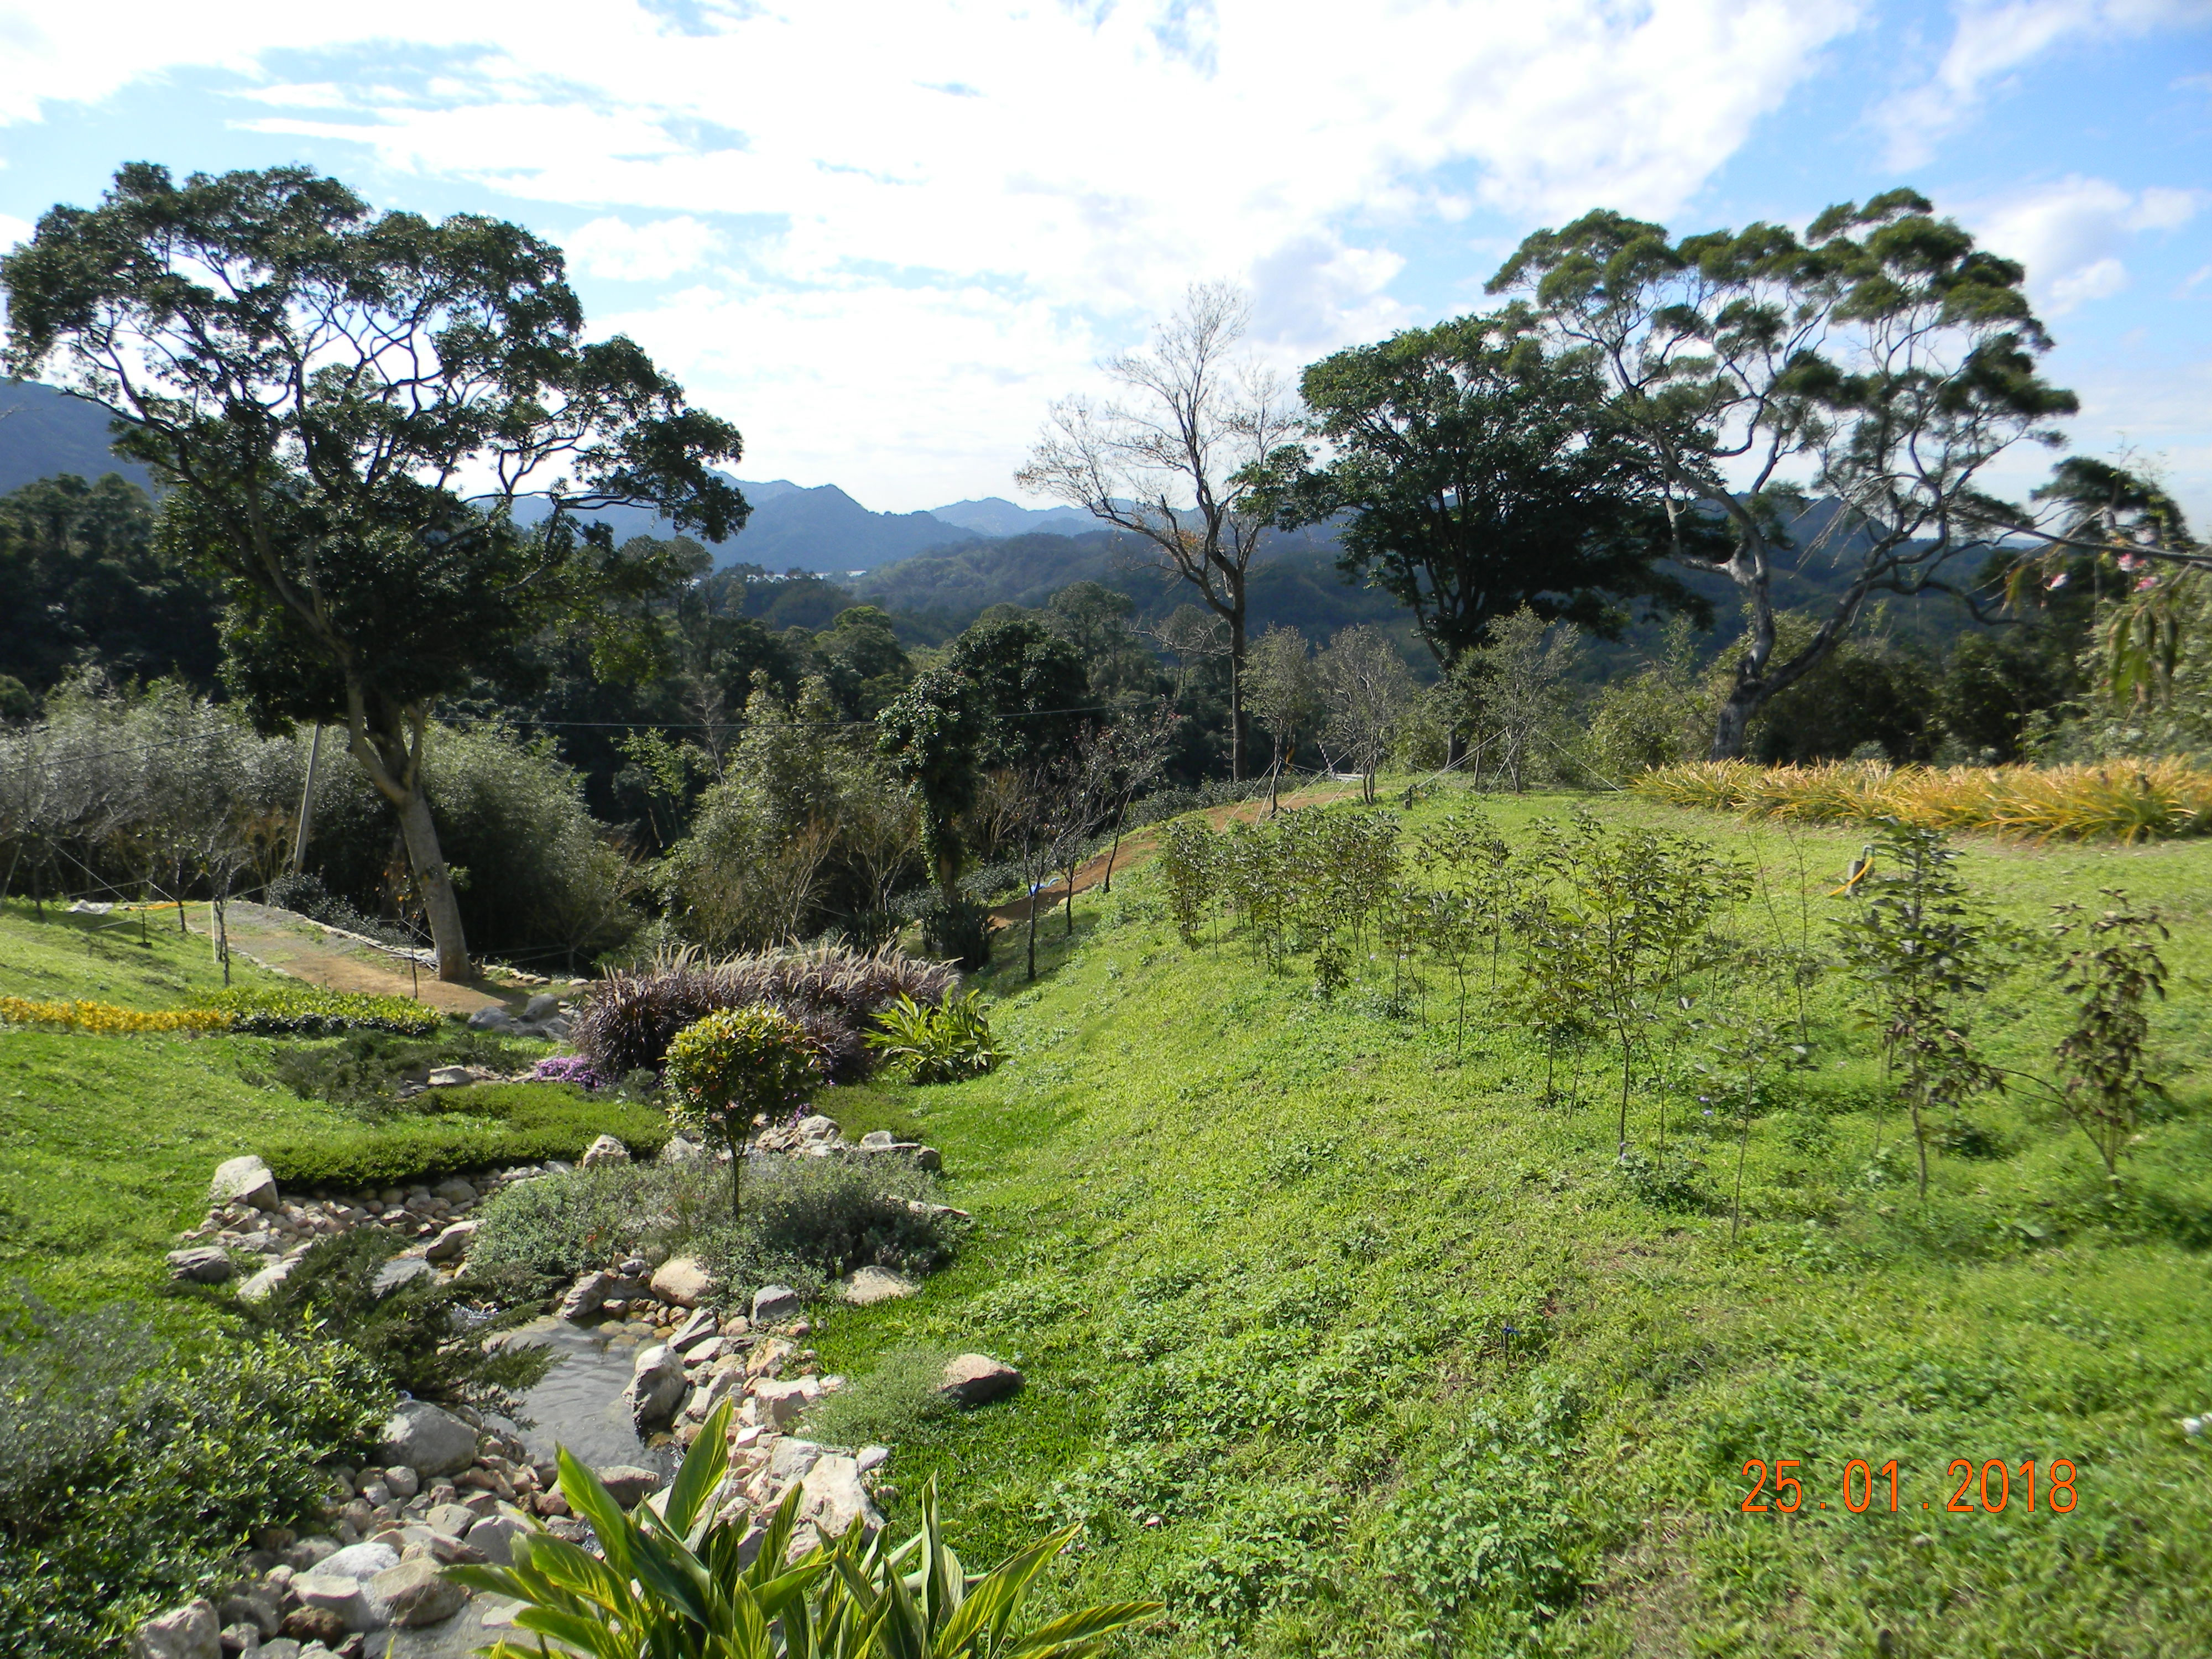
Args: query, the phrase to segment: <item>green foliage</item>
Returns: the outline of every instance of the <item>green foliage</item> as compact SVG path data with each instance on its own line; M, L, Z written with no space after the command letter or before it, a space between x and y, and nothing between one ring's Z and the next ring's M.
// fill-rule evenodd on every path
M380 1293L375 1281L380 1272L401 1248L400 1241L379 1230L362 1228L314 1243L264 1302L240 1304L251 1325L297 1340L319 1333L336 1335L366 1362L386 1387L415 1398L495 1413L528 1427L520 1397L543 1379L556 1358L550 1350L535 1346L485 1348L486 1339L543 1312L556 1283L520 1266L486 1267L473 1264L465 1280L419 1277Z
M276 985L238 986L203 997L198 1005L232 1013L234 1030L251 1035L331 1036L350 1030L386 1032L424 1038L436 1034L446 1025L446 1017L433 1006L403 997L331 991L297 981Z
M519 1601L518 1629L560 1640L599 1659L635 1659L641 1638L652 1650L757 1659L816 1653L836 1659L1094 1659L1119 1632L1157 1614L1158 1602L1094 1606L1031 1627L1018 1622L1021 1605L1048 1564L1073 1541L1073 1528L1047 1535L988 1574L969 1574L939 1532L934 1490L923 1492L920 1533L896 1549L858 1524L843 1538L822 1541L795 1562L787 1559L804 1493L796 1485L764 1528L748 1564L738 1548L750 1516L741 1505L732 1517L709 1507L727 1468L728 1404L711 1413L671 1487L664 1512L642 1504L626 1516L590 1470L561 1450L560 1490L599 1538L605 1565L573 1546L535 1534L517 1540L512 1568L453 1568L449 1577ZM532 1650L502 1639L489 1650L494 1659L523 1659Z
M1170 911L1184 944L1195 947L1200 942L1201 924L1212 912L1218 891L1221 842L1200 816L1178 817L1168 825L1161 839L1158 864Z
M135 1623L161 1607L206 1589L258 1528L317 1521L327 1482L316 1463L352 1453L374 1436L392 1395L372 1366L350 1347L314 1334L173 1345L115 1305L63 1318L29 1301L15 1310L0 1364L0 1643L10 1654L90 1656L121 1651Z
M632 1163L571 1170L504 1187L477 1211L478 1231L470 1253L472 1269L494 1270L516 1267L556 1279L569 1279L653 1245L672 1253L683 1240L659 1231L665 1220L701 1224L699 1218L708 1211L726 1218L726 1204L714 1205L726 1195L718 1173L693 1166Z
M887 1064L907 1070L913 1082L921 1085L950 1082L988 1073L1004 1059L1004 1054L992 1036L977 989L956 996L949 993L936 1006L926 1006L904 995L877 1015L878 1029L867 1034L868 1043Z
M2053 1051L2064 1073L2064 1096L2069 1111L2095 1146L2111 1177L2136 1128L2143 1097L2160 1091L2148 1067L2149 1002L2165 999L2167 970L2156 942L2172 937L2155 911L2138 913L2129 905L2125 893L2115 888L2102 894L2109 907L2084 924L2080 906L2059 906L2061 937L2081 927L2087 935L2082 946L2069 952L2060 968L2060 988L2075 1004L2075 1023Z
M940 1389L945 1366L953 1352L939 1346L911 1345L892 1348L881 1355L866 1376L848 1379L846 1387L823 1396L806 1414L805 1432L811 1437L832 1444L880 1443L895 1448L911 1440L927 1426L950 1417L959 1409Z
M353 1029L327 1046L287 1042L275 1051L273 1069L276 1078L301 1098L324 1100L363 1119L381 1120L408 1109L396 1092L404 1079L424 1080L429 1069L449 1066L475 1066L503 1072L514 1070L530 1057L527 1052L490 1034L453 1025L425 1040L415 1040L375 1030Z
M708 1015L680 1030L669 1046L664 1079L675 1101L672 1114L678 1124L722 1142L732 1154L733 1171L741 1165L743 1146L757 1121L774 1121L796 1113L823 1084L823 1071L817 1051L801 1025L769 1007L726 1008Z
M641 1158L656 1153L670 1137L667 1119L659 1112L629 1101L553 1083L526 1082L435 1089L414 1097L377 1127L265 1140L256 1146L282 1186L354 1189L409 1183L422 1177L501 1164L556 1158L574 1161L600 1133L613 1134Z

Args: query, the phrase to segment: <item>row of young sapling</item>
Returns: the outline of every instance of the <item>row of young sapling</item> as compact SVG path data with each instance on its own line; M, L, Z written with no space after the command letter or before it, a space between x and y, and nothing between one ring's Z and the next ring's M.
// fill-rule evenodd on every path
M2147 1099L2160 1094L2150 1065L2148 1005L2166 994L2160 920L2112 889L2098 913L2061 905L2042 933L1991 915L1965 887L1956 850L1940 832L1886 819L1833 890L1826 921L1802 844L1791 836L1794 870L1782 873L1690 836L1605 823L1578 805L1560 822L1540 819L1517 848L1479 810L1462 810L1408 839L1388 811L1300 809L1217 833L1194 815L1168 826L1160 868L1170 915L1194 948L1231 932L1276 972L1308 956L1317 995L1334 998L1370 963L1382 1012L1421 1019L1435 980L1449 986L1455 1053L1465 1054L1469 996L1506 1012L1543 1048L1545 1104L1577 1109L1593 1049L1617 1062L1617 1159L1641 1191L1664 1202L1690 1200L1689 1171L1668 1158L1668 1103L1686 1095L1735 1121L1732 1236L1739 1228L1751 1125L1770 1105L1779 1075L1814 1066L1815 988L1841 975L1853 1010L1877 1040L1885 1074L1871 1156L1878 1164L1893 1109L1909 1122L1923 1201L1931 1150L1972 1146L1978 1134L1964 1115L1974 1097L2020 1085L2057 1104L2086 1133L2114 1182ZM2072 1016L2045 1079L1995 1064L1972 1035L1976 1003L1998 979L2035 965L2048 969ZM1653 1107L1651 1153L1638 1148L1631 1127L1639 1079Z

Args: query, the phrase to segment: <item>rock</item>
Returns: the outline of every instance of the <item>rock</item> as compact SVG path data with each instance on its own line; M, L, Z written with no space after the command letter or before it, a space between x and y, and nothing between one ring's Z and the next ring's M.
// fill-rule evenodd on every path
M198 1598L146 1621L134 1635L131 1650L137 1659L222 1659L221 1626L215 1606L204 1598Z
M298 1642L289 1638L279 1638L275 1640L264 1642L259 1650L258 1659L300 1659L303 1650Z
M478 1517L474 1511L457 1502L433 1505L424 1516L425 1522L433 1531L458 1540L465 1536Z
M719 1322L710 1310L700 1309L692 1312L668 1339L668 1345L671 1348L688 1353L719 1334Z
M665 1144L658 1159L664 1164L676 1164L695 1163L706 1159L709 1155L703 1146L680 1134L675 1134Z
M887 1150L897 1144L897 1138L889 1131L877 1130L864 1134L860 1144L864 1150Z
M823 1448L817 1443L793 1437L786 1437L777 1440L770 1449L768 1468L770 1479L781 1486L804 1476L823 1455Z
M249 1589L226 1595L218 1607L218 1616L225 1629L242 1623L252 1626L262 1638L275 1638L282 1626L282 1613L274 1597Z
M243 1659L257 1659L260 1651L261 1634L258 1628L248 1622L224 1627L219 1633L219 1644L224 1655L237 1654Z
M438 1562L426 1556L399 1564L375 1577L365 1586L374 1612L382 1615L378 1622L407 1628L440 1622L459 1612L468 1598L466 1590L442 1577Z
M388 1544L372 1541L350 1546L336 1552L318 1566L315 1571L324 1576L342 1577L362 1582L399 1564L398 1551Z
M653 1273L649 1283L650 1292L666 1304L695 1309L709 1297L714 1288L714 1279L695 1257L680 1256L671 1259ZM714 1334L711 1327L706 1334Z
M422 1490L418 1471L404 1464L389 1466L385 1472L384 1482L395 1497L403 1501L413 1498Z
M514 1538L535 1528L517 1513L505 1510L479 1519L471 1528L466 1543L471 1547L480 1551L489 1564L506 1567L513 1563L512 1544Z
M342 1615L326 1607L303 1604L287 1613L282 1627L283 1637L316 1644L342 1641L348 1628Z
M579 1278L565 1296L558 1310L559 1318L573 1322L581 1321L598 1312L611 1293L609 1287L616 1282L616 1276L604 1272L587 1273Z
M533 1024L544 1022L557 1016L560 1012L560 999L550 994L541 994L529 998L521 1017L524 1021Z
M807 1378L787 1382L763 1381L754 1383L751 1394L764 1419L773 1422L780 1429L790 1429L815 1396L817 1389L810 1386Z
M857 1269L842 1288L842 1298L849 1304L864 1306L916 1295L920 1286L902 1276L872 1265Z
M742 1374L734 1369L717 1371L708 1382L693 1389L684 1408L685 1417L702 1420L739 1385Z
M802 1483L806 1496L799 1514L826 1540L842 1537L858 1519L872 1532L882 1529L884 1522L861 1482L854 1458L826 1453L806 1472Z
M1020 1370L981 1354L969 1353L951 1359L944 1369L938 1392L950 1397L963 1407L979 1406L1012 1393L1021 1386L1023 1379Z
M632 1465L611 1465L595 1468L593 1473L621 1508L627 1511L665 1485L665 1477L653 1470Z
M319 1571L295 1577L292 1588L301 1603L301 1611L315 1610L334 1616L340 1632L368 1630L373 1626L373 1613L369 1601L359 1583L351 1577L324 1574ZM327 1641L326 1625L313 1632L295 1630L289 1617L284 1626L285 1633L305 1636L313 1633Z
M774 1284L762 1286L752 1298L750 1317L756 1325L788 1317L799 1310L803 1302L799 1293L792 1287Z
M601 1134L586 1148L580 1160L581 1167L591 1168L610 1164L625 1164L630 1161L628 1149L620 1140L611 1135Z
M331 1538L314 1536L301 1540L278 1553L284 1564L297 1572L309 1571L339 1547Z
M641 1431L666 1425L684 1401L688 1387L680 1358L662 1344L653 1344L640 1349L635 1364L633 1378L623 1396L635 1425Z
M420 1255L406 1255L393 1257L380 1267L371 1283L372 1292L380 1299L416 1279L435 1276L436 1269Z
M859 1472L864 1476L887 1463L891 1454L890 1448L878 1444L872 1444L860 1448L854 1458Z
M939 1150L924 1144L915 1146L912 1155L916 1166L923 1170L935 1172L942 1170L942 1158Z
M300 1258L293 1255L255 1273L239 1287L238 1294L242 1300L257 1303L265 1300L289 1275Z
M406 1401L398 1406L386 1423L376 1452L384 1464L404 1464L421 1476L434 1476L469 1467L477 1454L477 1431L467 1422L436 1406L422 1401Z
M216 1166L209 1189L209 1207L214 1210L235 1200L261 1210L274 1210L279 1203L279 1193L273 1176L264 1161L258 1156L248 1154L229 1159Z
M466 1180L455 1176L441 1181L431 1189L434 1195L457 1207L474 1204L480 1195L476 1187Z
M504 1032L511 1030L514 1023L511 1015L502 1007L493 1006L480 1009L469 1016L466 1024L470 1030Z
M220 1284L231 1279L234 1268L226 1250L219 1246L198 1246L171 1252L166 1256L173 1282L183 1283Z
M428 1086L434 1088L462 1086L471 1084L475 1079L468 1068L459 1066L447 1066L433 1068L429 1073L427 1080Z
M424 1250L424 1260L433 1263L442 1263L456 1260L464 1255L472 1242L479 1224L471 1219L449 1224Z
M745 1368L748 1377L775 1376L783 1361L797 1352L795 1345L781 1338L775 1338L758 1344L747 1358Z

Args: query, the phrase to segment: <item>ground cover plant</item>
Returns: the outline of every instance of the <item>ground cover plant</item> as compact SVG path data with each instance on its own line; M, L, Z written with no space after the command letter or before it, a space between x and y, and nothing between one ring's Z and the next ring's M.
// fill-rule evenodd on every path
M2197 1316L2212 1217L2201 989L2212 969L2212 864L2196 842L2106 847L1966 842L1951 866L1996 953L1969 1033L1988 1065L2057 1087L2094 1078L2058 1052L2084 1024L2054 905L2158 914L2170 998L2142 995L2143 1059L2166 1091L2143 1095L2118 1187L2057 1096L2024 1082L1925 1109L1929 1188L1875 1006L1842 963L1838 925L1872 902L1833 893L1866 834L1783 823L1733 826L1630 798L1583 804L1610 846L1644 834L1701 842L1742 871L1631 1027L1630 1154L1621 1158L1618 1039L1599 1022L1555 1035L1507 995L1534 964L1525 894L1508 902L1494 997L1483 932L1465 952L1472 1012L1462 1034L1450 957L1389 943L1389 891L1473 884L1419 851L1471 803L1449 789L1396 820L1400 865L1366 918L1278 916L1264 892L1193 902L1171 858L1126 878L1032 988L986 975L1006 1066L928 1092L928 1132L975 1231L921 1301L824 1312L812 1340L854 1386L838 1412L901 1425L900 1488L936 1478L947 1518L988 1555L1044 1518L1085 1521L1081 1599L1158 1593L1169 1611L1139 1649L1165 1652L1919 1653L2152 1655L2212 1644L2212 1498L2179 1419L2212 1406L2212 1341ZM1023 1365L1024 1390L986 1414L902 1411L921 1354L976 1346ZM1571 799L1480 802L1519 875L1569 839Z
M1933 768L1852 761L1802 766L1761 766L1739 761L1686 763L1662 766L1635 778L1629 786L1636 793L1668 804L1812 823L1869 823L1886 817L1929 829L1991 831L2037 839L2131 842L2212 834L2212 774L2190 760L2158 758L2095 764Z

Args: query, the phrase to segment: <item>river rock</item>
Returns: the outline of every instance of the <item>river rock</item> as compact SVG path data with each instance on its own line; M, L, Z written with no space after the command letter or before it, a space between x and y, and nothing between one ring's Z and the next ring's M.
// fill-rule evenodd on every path
M1019 1388L1024 1379L1019 1370L981 1354L969 1353L947 1361L937 1391L964 1407L978 1406L1009 1395Z
M282 1612L274 1596L259 1589L247 1589L233 1592L223 1598L217 1609L219 1619L226 1630L241 1624L250 1625L262 1639L276 1637L282 1626Z
M679 1134L675 1134L664 1145L658 1159L663 1164L676 1164L693 1163L705 1160L709 1155L704 1146Z
M538 1024L555 1018L560 1012L560 1002L557 997L545 994L540 994L529 998L521 1017L526 1023Z
M213 1210L234 1200L264 1211L277 1208L279 1199L278 1188L265 1162L257 1155L248 1154L229 1159L218 1165L211 1179L209 1194L209 1207Z
M691 1312L668 1340L668 1346L672 1349L688 1353L719 1334L720 1324L710 1309L697 1309ZM659 1279L656 1275L655 1288L659 1288Z
M629 1153L624 1144L612 1135L602 1134L593 1140L583 1153L580 1162L582 1167L590 1168L612 1164L626 1164L630 1161Z
M448 1224L424 1250L424 1260L433 1263L443 1263L457 1260L464 1255L471 1243L479 1224L470 1219Z
M215 1606L204 1598L198 1598L147 1621L135 1634L131 1649L135 1659L222 1659L218 1616Z
M915 1295L921 1287L900 1275L874 1266L868 1266L857 1269L842 1286L842 1296L848 1304L863 1306Z
M593 1473L617 1504L626 1512L664 1485L664 1477L654 1470L630 1465L611 1465L593 1469Z
M238 1294L242 1300L257 1303L265 1300L289 1275L301 1258L295 1256L282 1260L254 1273L240 1286Z
M300 1601L301 1611L312 1609L334 1616L343 1632L365 1631L373 1627L374 1614L369 1600L360 1583L351 1577L317 1572L295 1577L291 1587ZM288 1634L294 1633L289 1619L284 1626Z
M319 1564L316 1572L325 1576L342 1577L362 1582L399 1564L398 1551L385 1542L368 1541L341 1548Z
M502 1566L512 1565L514 1538L535 1529L516 1512L505 1509L480 1519L471 1528L466 1542L470 1547L482 1552L484 1559L492 1565Z
M623 1395L635 1425L641 1431L666 1425L683 1401L689 1389L680 1357L660 1343L640 1348L635 1362L633 1377Z
M493 1031L503 1033L511 1030L514 1024L513 1017L502 1006L492 1006L477 1010L468 1017L466 1024L470 1030Z
M167 1253L167 1260L173 1281L220 1285L233 1276L233 1265L227 1252L220 1246L197 1246Z
M404 1464L422 1477L434 1476L468 1467L477 1455L477 1431L458 1417L428 1401L406 1401L398 1406L386 1423L376 1452L383 1465Z
M460 1066L446 1066L431 1069L427 1079L428 1086L434 1088L467 1086L475 1080L469 1068Z
M677 1256L665 1262L652 1274L648 1288L660 1301L695 1310L712 1294L715 1285L712 1276L695 1257ZM706 1334L714 1334L711 1327Z
M802 1378L788 1382L761 1381L752 1386L752 1395L762 1416L780 1429L789 1429L819 1392L818 1386L811 1379Z
M857 1519L863 1522L870 1532L880 1530L884 1522L861 1482L855 1459L846 1455L825 1453L805 1474L802 1484L805 1493L800 1518L811 1522L824 1540L842 1537Z
M467 1181L454 1176L440 1182L431 1188L433 1194L457 1208L474 1204L480 1195L476 1187Z
M434 1531L455 1539L460 1539L467 1534L478 1517L475 1511L459 1503L448 1503L432 1505L424 1516L425 1522Z
M377 1575L365 1587L374 1612L381 1615L379 1623L406 1627L437 1623L458 1613L468 1598L465 1589L442 1577L438 1562L428 1557L416 1557Z
M326 1608L302 1604L288 1612L282 1627L283 1638L310 1644L301 1652L301 1659L307 1659L308 1655L330 1651L325 1644L343 1642L347 1627L342 1616Z
M413 1498L421 1489L420 1475L415 1469L404 1464L397 1464L386 1468L383 1481L393 1496L403 1501Z
M420 1255L397 1255L384 1263L370 1282L374 1296L380 1299L413 1281L428 1277L435 1278L436 1269Z
M789 1317L798 1312L803 1304L799 1291L786 1285L771 1284L759 1288L752 1299L750 1317L755 1324L762 1324Z
M823 1448L817 1443L794 1437L785 1437L776 1440L769 1451L769 1471L771 1480L781 1486L803 1477L823 1455Z

